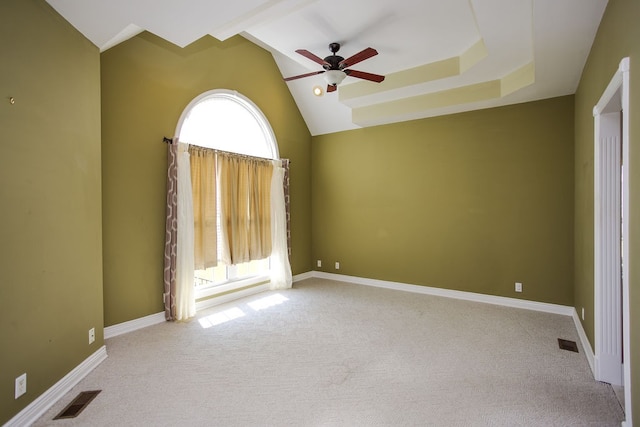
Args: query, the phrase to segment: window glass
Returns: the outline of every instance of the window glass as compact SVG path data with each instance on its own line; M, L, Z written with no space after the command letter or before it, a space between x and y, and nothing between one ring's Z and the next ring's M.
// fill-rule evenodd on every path
M176 134L181 142L231 152L266 158L278 158L277 145L270 126L262 112L250 100L235 92L226 90L214 90L201 95L192 101L185 110L180 120ZM196 270L195 275L195 286L199 289L215 288L224 285L227 291L229 282L269 275L269 258L230 266L221 265L205 270Z
M240 99L221 94L214 93L197 103L189 112L184 121L179 137L182 142L232 152L268 158L274 158L270 137L258 119L260 115L250 109L252 106Z

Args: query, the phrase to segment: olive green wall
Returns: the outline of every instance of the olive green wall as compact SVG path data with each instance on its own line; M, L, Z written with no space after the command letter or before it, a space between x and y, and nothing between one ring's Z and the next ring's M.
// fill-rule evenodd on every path
M42 0L3 0L0 4L0 126L2 132L0 163L0 198L2 202L0 279L0 425L6 422L103 345L102 255L101 248L100 91L98 50ZM27 393L14 400L14 378L27 372ZM88 330L95 326L96 343L88 345ZM13 106L8 101L10 95L16 99Z
M640 417L640 339L638 333L640 329L640 224L640 129L640 41L640 3L636 0L610 0L602 20L575 97L575 183L575 305L578 310L585 307L585 320L582 324L593 347L594 343L594 211L593 183L594 177L594 132L592 111L617 69L622 57L630 57L630 109L629 113L630 131L629 185L630 189L630 259L629 263L631 334L631 361L633 404L632 410L637 424Z
M313 258L324 261L321 270L349 275L569 305L573 302L573 96L312 137L312 201L313 215L312 236ZM523 282L524 293L514 293L514 282ZM334 270L334 261L340 261L340 271Z
M179 48L148 33L144 33L101 54L102 108L102 134L104 266L104 290L105 324L112 325L162 311L166 173L166 148L162 141L163 136L172 137L180 115L189 102L202 93L216 88L235 90L252 100L263 112L271 124L278 142L281 157L291 159L292 267L294 275L311 270L310 240L310 134L270 53L241 37L235 37L225 42L206 37L183 49Z
M631 57L631 118L630 189L633 196L640 186L640 79L634 71L640 52L640 3L635 0L610 0L575 96L314 137L312 139L269 53L238 36L223 43L208 37L182 49L144 33L102 54L42 0L3 0L0 4L0 118L4 144L0 162L0 196L4 202L0 238L6 247L0 265L0 424L7 421L103 345L103 265L104 261L104 324L111 325L161 311L166 152L161 137L172 136L180 114L189 101L206 90L217 88L235 89L259 105L274 129L282 156L292 159L293 274L314 270L315 259L323 259L324 271L570 305L586 309L585 331L593 344L593 108L624 55ZM640 267L633 263L640 251L640 223L632 220L629 239L631 248L630 277L632 393L640 388L640 339ZM28 373L28 393L14 401L13 386L16 376ZM630 199L631 219L640 216L640 200ZM87 345L87 330L96 327L96 343ZM512 292L515 280L525 283L522 295ZM640 399L633 397L633 412L640 415ZM340 271L332 269L335 261L342 262Z

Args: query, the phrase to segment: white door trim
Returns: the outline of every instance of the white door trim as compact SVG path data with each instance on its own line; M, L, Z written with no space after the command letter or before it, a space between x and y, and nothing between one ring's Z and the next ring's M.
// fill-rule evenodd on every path
M615 74L593 110L594 119L594 240L595 342L595 365L594 376L598 380L624 385L626 418L624 425L632 426L631 405L630 348L629 318L629 210L629 57L622 59ZM621 229L623 238L622 251L622 259L624 263L622 270L622 289L608 288L602 277L603 270L610 268L606 264L607 253L616 252L615 243L607 243L603 236L607 236L602 220L606 220L607 214L604 201L609 194L603 194L608 182L614 176L620 177L620 167L615 165L616 157L622 160L622 224ZM621 153L615 153L604 148L603 136L616 118L621 121L617 126L621 140ZM622 368L621 378L616 381L615 369L608 368L606 360L611 350L619 349L625 362ZM615 267L609 271L616 272ZM618 333L622 327L622 334Z

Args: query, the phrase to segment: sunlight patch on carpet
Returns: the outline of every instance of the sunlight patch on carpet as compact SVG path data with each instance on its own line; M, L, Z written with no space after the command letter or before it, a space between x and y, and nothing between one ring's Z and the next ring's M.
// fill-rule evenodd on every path
M242 317L246 315L239 307L234 307L229 309L216 313L210 315L199 319L199 322L202 327L206 329L229 321L235 319Z
M288 300L289 299L280 294L275 294L247 303L254 311L259 311L273 306L278 305Z

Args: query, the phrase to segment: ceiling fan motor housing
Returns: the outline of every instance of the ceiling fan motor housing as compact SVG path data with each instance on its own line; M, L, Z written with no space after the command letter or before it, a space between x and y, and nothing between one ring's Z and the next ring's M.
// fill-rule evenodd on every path
M340 66L340 62L344 60L344 58L340 56L336 55L331 55L324 58L325 64L323 64L323 68L328 71L329 70L341 70L343 67Z
M340 62L344 60L344 58L340 56L336 55L337 52L341 47L339 43L334 42L329 44L329 48L333 55L328 56L324 58L325 64L323 64L323 68L328 71L331 70L342 70L343 67L340 66Z

